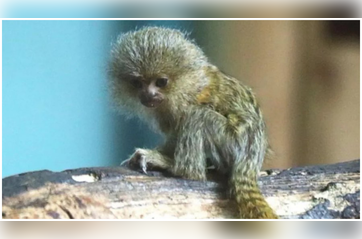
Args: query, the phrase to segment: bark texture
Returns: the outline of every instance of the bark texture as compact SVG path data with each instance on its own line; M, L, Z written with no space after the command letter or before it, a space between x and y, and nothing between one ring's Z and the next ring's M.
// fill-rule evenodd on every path
M110 167L108 168L84 168L68 170L61 172L41 171L29 172L4 178L2 182L3 188L2 218L7 219L22 219L26 218L51 219L176 219L228 219L238 217L237 208L234 202L228 199L224 184L213 181L202 182L186 180L172 177L161 172L151 172L147 175L124 167ZM306 219L360 218L360 160L356 160L337 164L300 167L283 170L267 170L262 172L259 180L262 191L271 206L281 218Z

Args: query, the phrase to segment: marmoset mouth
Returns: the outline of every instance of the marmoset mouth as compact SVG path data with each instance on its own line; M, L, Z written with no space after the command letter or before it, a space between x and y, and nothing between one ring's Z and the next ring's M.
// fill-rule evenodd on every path
M155 108L159 106L162 102L162 100L145 101L143 101L141 100L141 103L145 106L149 108Z

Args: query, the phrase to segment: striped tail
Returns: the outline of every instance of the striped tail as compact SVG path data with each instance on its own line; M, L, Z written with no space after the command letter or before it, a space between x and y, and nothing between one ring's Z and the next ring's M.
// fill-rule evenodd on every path
M241 218L248 219L277 219L278 217L273 210L266 201L264 197L261 192L257 183L256 177L252 177L240 177L231 179L230 184L232 195L236 201L238 205Z

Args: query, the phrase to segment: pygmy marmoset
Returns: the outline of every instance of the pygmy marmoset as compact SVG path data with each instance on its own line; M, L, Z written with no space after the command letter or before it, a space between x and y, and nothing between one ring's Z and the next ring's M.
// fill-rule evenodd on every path
M257 183L257 176L268 148L265 125L259 106L251 89L236 79L221 72L217 67L210 63L200 48L182 32L178 30L160 27L146 27L139 30L121 34L112 49L109 73L112 93L116 103L130 114L135 115L147 123L154 129L164 135L165 143L155 149L137 149L127 162L139 165L145 173L149 165L169 170L173 175L194 180L206 180L207 166L207 159L211 162L219 174L227 177L230 193L237 203L241 218L278 218L261 193Z

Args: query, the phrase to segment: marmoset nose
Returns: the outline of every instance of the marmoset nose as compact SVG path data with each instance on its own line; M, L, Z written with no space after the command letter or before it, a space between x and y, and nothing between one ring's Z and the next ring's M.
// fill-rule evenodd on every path
M151 91L147 91L140 95L140 100L143 105L147 107L157 107L163 100L163 99L160 95L156 93Z

